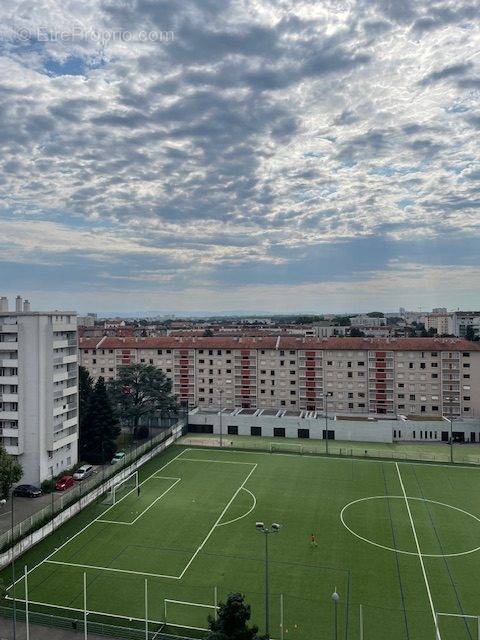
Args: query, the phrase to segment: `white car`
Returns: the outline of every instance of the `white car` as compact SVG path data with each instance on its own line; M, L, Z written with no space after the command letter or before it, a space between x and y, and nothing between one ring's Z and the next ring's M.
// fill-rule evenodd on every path
M83 480L89 477L93 474L93 466L91 465L83 465L80 467L74 472L73 477L76 480Z

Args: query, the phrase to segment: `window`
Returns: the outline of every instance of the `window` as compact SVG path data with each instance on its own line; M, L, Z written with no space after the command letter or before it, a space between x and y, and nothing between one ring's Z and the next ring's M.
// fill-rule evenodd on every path
M285 428L279 427L275 427L274 430L274 436L277 437L285 437Z
M251 430L251 435L254 436L261 436L262 434L262 428L260 427L253 427L252 425Z
M234 425L228 425L227 430L229 435L238 435L238 426Z
M297 436L300 440L300 438L304 439L308 439L309 437L309 429L298 429L297 434Z

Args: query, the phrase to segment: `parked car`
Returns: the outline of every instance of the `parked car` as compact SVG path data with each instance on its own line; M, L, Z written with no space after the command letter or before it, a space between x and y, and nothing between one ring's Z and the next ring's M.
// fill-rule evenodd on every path
M118 452L117 452L111 460L111 464L116 464L114 463L121 462L125 457L126 453L122 451Z
M14 488L13 493L14 496L23 497L27 497L32 498L41 496L43 492L39 488L32 485L26 484L22 484Z
M58 491L63 491L73 486L74 486L74 480L73 476L69 475L65 475L58 479L55 485L55 490Z
M74 473L73 476L74 480L83 480L89 477L93 474L93 466L91 465L83 465L77 469Z

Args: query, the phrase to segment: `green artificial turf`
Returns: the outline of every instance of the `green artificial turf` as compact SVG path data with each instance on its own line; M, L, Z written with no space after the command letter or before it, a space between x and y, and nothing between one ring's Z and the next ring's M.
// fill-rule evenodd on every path
M243 592L252 607L252 621L264 629L265 536L256 530L255 521L282 523L281 532L269 536L270 576L270 636L293 640L334 639L334 606L330 597L335 587L340 597L337 612L337 639L360 640L360 615L363 619L365 640L477 640L477 620L441 616L437 633L433 613L480 615L480 552L473 550L480 545L480 469L444 465L302 456L175 446L143 467L140 472L141 492L131 492L111 508L99 502L81 513L17 561L16 597L24 601L25 581L19 575L27 565L30 609L82 619L84 571L87 579L87 606L90 620L141 626L145 611L145 579L148 591L148 614L152 635L164 618L166 601L167 631L178 634L190 632L181 628L205 627L207 614L214 612L215 592L221 601L231 592ZM312 548L308 539L312 531L317 537L319 546ZM281 598L283 602L283 629L281 625Z

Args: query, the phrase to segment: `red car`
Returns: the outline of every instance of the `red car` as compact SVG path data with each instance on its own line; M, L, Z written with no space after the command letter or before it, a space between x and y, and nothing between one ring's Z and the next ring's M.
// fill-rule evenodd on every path
M75 484L74 480L72 476L67 475L62 477L56 482L56 483L55 487L56 491L63 491L71 487Z

